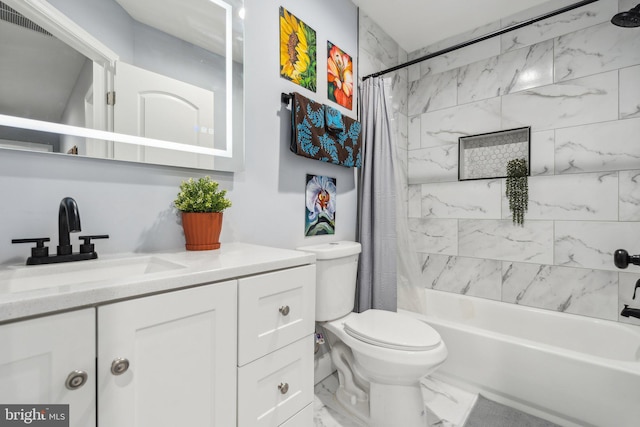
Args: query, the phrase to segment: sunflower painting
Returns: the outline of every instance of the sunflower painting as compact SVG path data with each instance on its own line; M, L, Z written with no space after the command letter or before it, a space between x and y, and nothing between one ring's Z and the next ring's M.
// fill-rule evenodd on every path
M327 46L328 57L327 60L328 84L328 98L333 101L346 108L352 109L353 91L353 66L351 57L345 53L335 45L328 41Z
M336 179L324 176L306 175L306 183L305 236L324 235L330 235L335 234L336 189Z
M280 76L314 92L316 91L316 32L311 28L292 14L282 7L280 7Z

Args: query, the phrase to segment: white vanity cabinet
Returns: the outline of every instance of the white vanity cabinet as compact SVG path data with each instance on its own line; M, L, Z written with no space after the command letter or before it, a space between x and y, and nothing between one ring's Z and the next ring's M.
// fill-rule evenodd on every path
M25 405L25 410L36 404L70 404L69 420L71 427L94 427L96 423L96 415L95 392L96 388L95 357L95 310L91 308L0 325L0 404L16 404Z
M31 299L9 303L9 294L0 299L0 404L69 404L71 427L164 427L187 426L210 427L305 427L313 425L313 373L315 310L315 265L307 253L242 244L228 244L214 254L179 253L166 259L186 266L185 274L172 272L130 282L105 282L105 287L61 286L58 294L49 289ZM47 313L64 309L58 314Z
M237 308L236 301L237 281L224 282L110 304L98 307L98 426L139 427L208 426L232 426L236 424L236 324Z
M313 374L315 307L315 264L239 279L238 288L238 427L309 426L313 425L311 406L313 399Z
M7 324L0 327L0 404L70 404L70 427L96 426L96 405L98 426L138 427L209 426L234 426L236 422L236 354L237 280L225 282L123 301L91 308ZM79 386L65 386L67 379L84 375L85 383ZM96 364L96 324L97 328L97 369Z

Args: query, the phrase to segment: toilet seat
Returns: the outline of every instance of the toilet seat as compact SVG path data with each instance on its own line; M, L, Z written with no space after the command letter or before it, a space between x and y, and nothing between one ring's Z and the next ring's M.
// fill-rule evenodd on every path
M394 312L371 309L353 316L349 316L344 323L344 331L354 338L373 345L391 349L409 351L427 351L435 348L441 344L441 337L435 330L425 323L413 318L404 316Z

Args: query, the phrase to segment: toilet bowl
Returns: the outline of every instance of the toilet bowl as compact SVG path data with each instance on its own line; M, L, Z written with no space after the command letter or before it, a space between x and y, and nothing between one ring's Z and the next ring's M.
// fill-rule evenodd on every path
M336 242L328 244L308 246L298 249L316 254L316 319L325 331L331 350L331 358L337 370L340 384L336 394L337 399L345 409L369 426L378 427L425 427L427 423L419 382L422 377L431 373L447 359L447 348L439 335L433 328L419 320L393 312L372 309L359 313L351 312L354 306L358 255L361 249L358 242Z

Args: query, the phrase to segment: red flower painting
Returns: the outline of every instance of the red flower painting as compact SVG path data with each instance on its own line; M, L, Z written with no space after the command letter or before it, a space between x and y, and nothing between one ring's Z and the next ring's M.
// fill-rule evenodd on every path
M353 91L353 65L351 57L329 41L328 43L328 57L327 61L328 81L328 98L333 101L346 108L352 109Z

